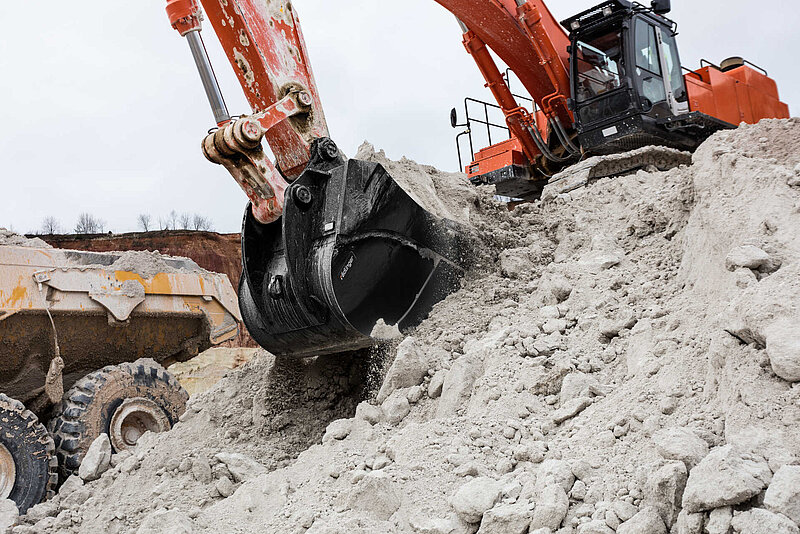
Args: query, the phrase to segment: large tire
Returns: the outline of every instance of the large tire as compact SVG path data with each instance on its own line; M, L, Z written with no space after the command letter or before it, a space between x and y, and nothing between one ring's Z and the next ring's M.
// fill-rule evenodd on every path
M5 482L9 485L14 484L7 498L16 503L20 513L24 514L30 507L53 495L57 481L57 460L55 454L53 440L34 414L25 408L22 403L0 393L0 443L5 449L0 448ZM10 479L11 469L15 475ZM13 459L13 466L9 465Z
M117 420L129 402L145 402L158 412L157 417L163 423L158 430L168 430L176 423L185 410L189 395L173 376L152 359L140 359L135 362L108 366L87 375L78 381L65 395L58 412L48 425L54 438L62 481L77 471L90 445L100 434L105 433L111 437L115 453L121 448L119 439L120 433L117 427Z

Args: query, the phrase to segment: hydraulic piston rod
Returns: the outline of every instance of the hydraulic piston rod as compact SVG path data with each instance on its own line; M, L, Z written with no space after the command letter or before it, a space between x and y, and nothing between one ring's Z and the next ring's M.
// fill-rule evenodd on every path
M230 116L205 47L199 30L188 32L185 36L188 42L203 85L214 115L215 121L219 127L227 124L230 120Z
M217 125L221 127L230 123L230 116L200 33L202 25L202 13L196 0L167 0L166 10L172 26L183 36L187 38L194 60L198 70Z

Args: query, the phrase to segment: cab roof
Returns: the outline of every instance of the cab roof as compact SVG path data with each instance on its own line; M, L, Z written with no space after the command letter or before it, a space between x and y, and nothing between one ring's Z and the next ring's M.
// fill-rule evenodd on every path
M561 22L561 25L571 34L575 32L590 28L608 19L616 17L623 14L628 14L633 15L638 13L645 14L655 22L676 29L677 25L675 22L663 16L655 14L652 9L645 6L637 2L632 2L628 0L608 0L596 6L580 13Z

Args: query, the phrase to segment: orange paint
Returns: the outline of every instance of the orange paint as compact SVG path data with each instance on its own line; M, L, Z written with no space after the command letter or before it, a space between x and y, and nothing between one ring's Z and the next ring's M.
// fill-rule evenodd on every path
M115 271L115 276L117 281L122 282L132 280L140 282L144 286L146 294L160 294L167 295L175 293L174 289L178 284L173 283L171 275L166 273L157 273L152 279L146 280L139 275L128 271Z
M22 307L25 300L29 300L28 297L28 292L26 287L20 285L12 290L10 297L5 304L11 307L18 308ZM32 302L29 301L27 307L32 307Z

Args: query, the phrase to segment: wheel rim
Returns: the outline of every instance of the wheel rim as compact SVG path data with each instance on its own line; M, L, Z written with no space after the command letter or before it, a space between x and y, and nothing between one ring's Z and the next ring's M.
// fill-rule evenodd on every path
M126 450L135 447L138 441L145 432L149 431L157 433L170 429L170 423L165 413L156 403L149 399L140 397L125 400L117 409L112 417L110 427L110 439L116 451Z
M4 444L0 444L0 499L4 499L8 498L12 491L16 480L16 466L13 457Z

